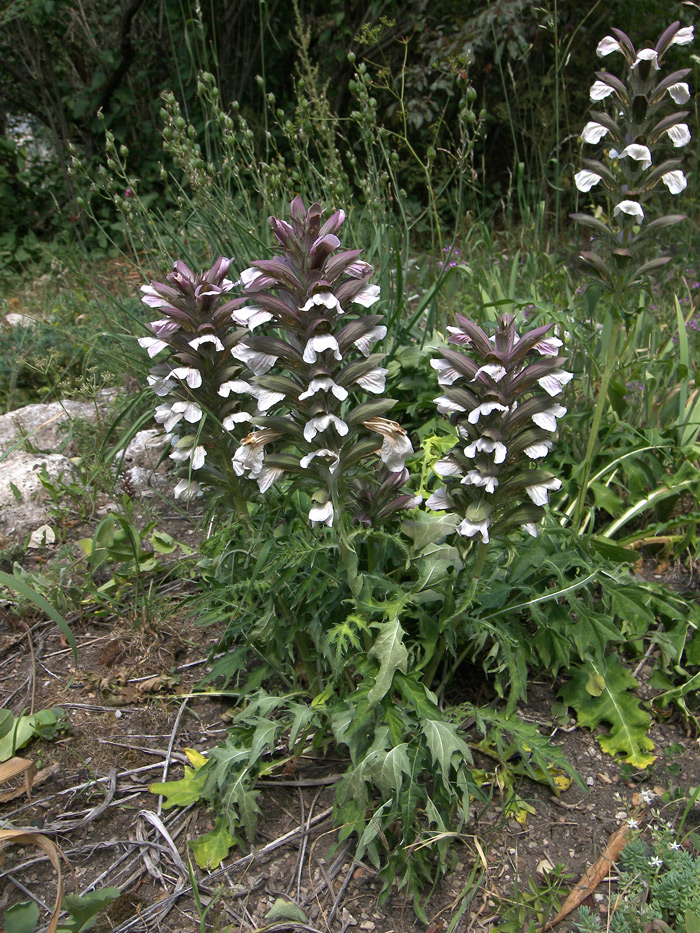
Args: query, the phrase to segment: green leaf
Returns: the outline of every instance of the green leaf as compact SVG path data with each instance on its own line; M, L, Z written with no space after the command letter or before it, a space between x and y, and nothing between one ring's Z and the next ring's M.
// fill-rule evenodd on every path
M174 552L177 548L177 544L173 538L167 533L156 530L150 536L150 542L156 552L164 555L168 555Z
M11 493L12 491L13 496L17 502L22 502L23 500L22 494L16 485L12 482L9 483Z
M161 783L155 783L149 786L149 792L164 796L163 809L168 809L174 806L186 806L200 800L203 795L205 785L208 777L207 770L200 768L195 771L185 766L183 778L177 781L172 781Z
M380 631L372 647L369 652L369 656L379 661L380 667L368 696L369 707L376 705L386 694L391 689L394 673L398 670L405 674L407 670L408 652L402 641L404 633L396 614L387 621L372 625Z
M27 901L16 904L3 913L3 925L4 933L31 933L37 925L39 917L39 910L37 904L32 901Z
M63 923L58 927L57 933L79 933L92 929L95 925L98 913L107 907L120 896L120 890L115 887L110 887L91 892L83 895L66 895L61 906L70 914L71 920Z
M12 730L15 720L15 718L11 712L5 708L0 711L0 738L4 737Z
M309 919L303 910L295 903L283 897L278 897L273 904L271 908L265 916L265 919L269 921L278 920L296 922L304 924L309 924Z
M403 774L410 775L410 765L406 750L409 744L403 743L389 750L377 774L377 782L383 795L387 796L395 791L399 791L403 782Z
M421 728L428 744L433 761L439 767L443 780L447 783L449 779L449 773L452 767L453 759L456 755L460 762L471 762L471 754L468 746L458 734L454 725L443 720L430 719L421 723Z
M65 714L61 708L54 708L50 710L42 710L31 716L21 716L14 720L9 730L0 741L0 762L8 760L14 755L16 751L29 743L34 737L39 736L46 739L50 739L54 737L56 730L61 724L65 727ZM5 719L2 726L6 725L7 720Z
M654 749L654 743L646 736L652 720L640 707L636 699L629 691L637 685L637 681L621 663L617 655L612 654L602 662L597 660L589 661L574 672L571 680L560 690L560 695L566 704L576 710L578 724L592 730L602 722L610 723L610 733L598 735L599 745L609 755L623 754L626 761L643 770L654 762L655 756L649 753ZM592 675L604 681L604 686L599 696L591 696L588 687Z
M19 593L44 611L59 626L72 650L75 663L77 667L77 645L70 628L61 614L39 593L23 581L0 570L0 584Z
M215 870L227 856L230 850L236 843L236 839L229 833L226 819L222 816L218 816L216 821L215 828L201 837L190 840L189 844L193 851L198 866L203 869Z

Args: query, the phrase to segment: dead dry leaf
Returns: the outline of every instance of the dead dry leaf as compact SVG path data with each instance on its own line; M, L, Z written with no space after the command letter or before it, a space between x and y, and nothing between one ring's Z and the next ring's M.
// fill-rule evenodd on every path
M584 901L588 896L592 895L600 883L607 875L611 867L617 860L625 846L630 830L629 824L625 823L610 836L604 852L596 862L588 868L567 898L558 914L542 928L542 933L546 933L564 919Z
M0 804L9 801L26 793L28 800L31 799L31 791L37 772L34 763L30 760L19 757L15 757L0 764L0 784L15 780L17 777L24 776L24 786L16 787L0 794Z
M47 929L47 933L54 933L57 929L63 896L63 881L59 857L59 850L51 840L42 834L18 830L0 830L0 843L11 842L20 845L30 845L38 847L47 855L58 876L55 905L52 917Z

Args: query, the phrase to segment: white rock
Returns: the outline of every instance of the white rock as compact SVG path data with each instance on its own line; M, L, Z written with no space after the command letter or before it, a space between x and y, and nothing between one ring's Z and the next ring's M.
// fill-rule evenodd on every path
M45 523L37 528L31 534L27 546L29 548L38 548L55 543L56 537L54 530L50 525Z

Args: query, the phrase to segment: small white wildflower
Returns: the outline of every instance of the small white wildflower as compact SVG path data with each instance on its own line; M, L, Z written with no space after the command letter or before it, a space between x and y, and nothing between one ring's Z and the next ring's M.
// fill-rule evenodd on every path
M640 169L645 170L652 165L652 159L650 150L647 146L638 144L630 144L623 149L619 154L618 158L622 158L629 157L640 163Z
M680 28L671 41L671 45L677 44L678 45L686 45L693 41L694 37L694 26Z
M600 57L604 57L616 51L621 51L621 46L617 39L610 36L605 36L599 43L596 49L596 54Z
M635 829L639 827L639 821L634 818L631 817L627 819L627 826L632 829Z
M647 788L645 788L641 791L640 796L642 800L645 804L649 804L656 796L654 792Z
M303 358L306 363L313 363L317 361L317 355L328 350L332 351L335 359L339 361L343 359L342 358L337 340L332 334L325 334L312 337L308 340L303 354Z
M676 170L665 173L662 177L662 180L669 190L671 194L677 194L683 191L687 186L687 180L682 170Z
M690 92L689 85L685 82L679 82L672 85L667 89L668 93L676 104L681 105L687 103L690 98Z
M217 351L224 351L224 346L220 339L216 336L212 334L204 334L206 335L199 336L188 342L190 347L196 351L203 344L212 343Z
M678 851L682 849L682 846L675 840L669 844L670 849L674 851Z
M653 49L643 49L638 52L635 62L630 67L634 68L643 61L647 61L651 62L651 67L655 70L659 70L658 57L658 53Z
M613 213L615 217L622 213L638 219L640 223L643 221L645 215L642 207L639 202L632 200L623 200L615 206Z
M583 142L591 144L597 144L609 132L608 128L595 121L589 121L585 126L581 134Z
M603 177L598 174L589 170L581 170L575 174L574 178L575 184L578 190L585 193L600 182Z
M676 149L688 144L691 140L691 136L688 125L684 123L680 123L670 127L666 132Z
M465 537L473 537L480 533L483 544L489 544L489 519L484 519L481 521L472 521L466 518L456 528L457 533Z
M314 506L309 510L309 519L313 525L321 523L329 527L333 525L334 511L331 500Z
M658 856L654 856L650 859L649 863L653 868L658 869L662 868L664 863L662 859Z
M614 88L602 80L597 80L592 86L590 90L590 99L593 101L598 101L606 99L609 96L614 93Z

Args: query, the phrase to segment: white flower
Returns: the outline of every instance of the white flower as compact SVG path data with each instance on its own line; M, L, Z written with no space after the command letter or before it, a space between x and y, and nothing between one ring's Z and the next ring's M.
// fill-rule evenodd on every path
M152 321L150 325L156 337L161 338L171 335L180 329L181 325L179 323L168 318Z
M620 51L621 49L620 43L614 38L610 36L605 36L599 43L596 49L596 54L600 57L604 57L615 51Z
M368 308L379 300L380 296L380 287L377 285L367 284L351 299L352 302Z
M335 359L339 361L343 359L340 352L338 343L335 337L329 333L312 337L307 342L303 355L303 360L307 363L313 363L317 361L317 354L324 352L328 350L332 350Z
M331 311L335 311L339 314L343 314L344 312L337 297L331 291L327 290L318 292L311 297L299 311L304 312L309 311L315 307L323 307Z
M627 822L627 826L632 829L635 829L639 827L639 821L634 818L628 818L626 822Z
M172 383L170 379L170 375L160 378L150 373L147 377L147 381L152 390L157 396L162 397L168 394L172 388Z
M551 431L555 431L557 426L556 419L561 417L568 412L566 408L557 403L555 403L543 411L532 415L532 420L536 425L544 430Z
M264 451L265 444L281 436L278 432L268 428L252 432L243 439L232 460L232 468L238 477L248 471L251 478L258 477L263 467Z
M471 411L468 416L468 421L472 424L477 424L481 415L486 417L494 411L505 413L509 411L509 407L493 401L482 403L476 408Z
M380 452L380 457L390 472L400 472L404 467L405 459L413 453L413 448L405 430L396 422L380 417L376 417L365 420L362 424L372 432L380 434L384 438Z
M252 267L246 269L241 272L240 278L237 284L242 284L247 290L263 273L259 270Z
M581 135L583 142L594 144L598 143L609 131L606 127L594 121L589 121L584 128Z
M623 149L619 154L618 158L629 157L641 163L640 168L645 171L652 163L651 152L647 146L638 144L630 144Z
M671 41L670 45L676 44L679 45L686 45L693 41L694 35L694 27L691 26L680 28Z
M222 397L227 398L231 392L238 394L247 393L251 387L249 383L243 380L229 380L229 381L222 383L217 390L217 394Z
M338 453L329 449L324 448L309 453L300 459L300 465L303 469L307 469L311 462L317 457L321 457L330 461L329 468L330 473L333 474L338 468L340 461Z
M309 510L309 518L312 524L317 524L322 523L329 527L333 525L334 511L333 506L331 501L327 501L321 504L315 505Z
M195 481L190 481L186 479L182 479L176 486L174 490L174 495L176 499L181 499L188 500L202 495L200 484Z
M647 804L651 803L656 796L656 795L650 788L645 788L641 791L640 796L643 802Z
M138 339L138 343L142 348L146 349L150 358L152 358L164 349L168 344L164 341L154 337L142 337Z
M673 126L666 131L670 138L675 148L679 148L689 143L691 139L691 135L687 124L681 123Z
M445 488L440 488L428 498L425 504L428 509L436 511L444 511L450 509L450 504L447 498L447 492Z
M459 465L453 460L448 457L435 461L433 468L437 474L442 477L452 475L459 475L461 471Z
M430 362L431 367L438 371L438 383L443 386L448 386L453 384L461 375L446 359L431 359Z
M231 355L236 359L245 363L248 368L256 375L261 375L269 371L274 365L278 357L270 354L266 354L252 349L243 344L238 344L231 349Z
M685 82L680 82L670 86L667 90L674 102L679 105L684 104L690 99L690 92L689 85Z
M158 423L162 423L166 432L170 433L175 426L181 421L183 417L190 423L195 423L201 420L203 413L199 406L193 403L185 401L176 402L171 405L166 404L158 406L153 417Z
M640 223L643 221L645 215L642 207L639 202L632 200L624 200L615 207L613 212L614 216L618 216L621 212L638 219Z
M263 413L285 398L285 393L278 392L257 386L251 386L250 393L257 401L258 410Z
M172 370L172 374L177 378L185 381L190 388L199 388L202 384L202 377L200 372L198 369L191 367L178 367Z
M247 412L240 412L236 413L233 413L225 417L222 422L224 429L229 431L233 430L237 424L248 421L252 421L252 415Z
M601 181L602 176L590 170L581 170L575 174L574 178L575 184L578 190L585 193L587 192Z
M354 344L366 358L371 354L371 347L373 343L384 338L387 332L387 327L383 325L379 325L374 327L366 334L354 341Z
M465 412L466 410L462 405L445 396L446 397L439 397L433 400L437 407L438 413L445 415L455 412Z
M283 475L284 471L283 469L276 467L263 467L256 478L260 493L265 493L273 483Z
M212 334L206 334L189 341L189 346L196 351L203 344L208 343L212 343L217 351L224 351L224 346L220 339L216 336Z
M653 49L643 49L638 52L635 62L630 67L635 68L641 61L647 61L651 62L651 67L656 70L659 70L658 57L658 53Z
M552 477L539 483L531 485L526 487L526 491L529 496L536 506L545 506L548 502L548 491L555 491L561 488L562 484L560 480L554 477Z
M307 390L298 396L298 400L304 400L313 397L317 392L322 391L326 392L330 391L338 400L343 401L348 397L348 392L344 387L337 385L330 376L317 377L312 379Z
M687 186L687 180L684 174L681 170L676 170L665 173L662 177L662 180L672 194L677 194L684 190Z
M204 464L206 456L206 450L202 445L197 445L191 452L191 466L193 470L200 469Z
M377 367L356 378L355 382L366 391L376 394L381 394L385 389L386 376L388 373L388 369L381 367Z
M495 441L485 438L479 438L478 440L464 448L464 452L467 457L471 459L475 458L478 452L493 453L494 457L494 463L499 464L505 461L507 454L507 447L501 442Z
M658 856L654 856L648 861L652 868L658 869L662 868L664 863L662 859Z
M478 369L474 378L470 381L474 382L477 381L478 377L481 373L485 373L493 378L495 382L499 383L506 374L506 369L501 364L493 363L491 364L486 364Z
M247 327L252 331L258 326L273 319L273 315L269 312L255 305L247 305L233 311L231 317L234 322Z
M568 371L560 370L556 370L551 373L537 380L540 386L552 397L556 396L561 392L563 387L570 382L573 377L573 373Z
M531 459L535 459L547 456L553 445L550 440L543 440L535 443L524 448L524 453Z
M489 520L485 519L481 521L473 522L466 518L456 528L457 533L465 537L473 537L478 534L481 534L482 542L485 544L489 543Z
M593 101L599 101L605 99L613 93L615 89L608 84L601 80L597 80L592 86L590 90L590 99Z
M497 477L481 474L478 470L474 469L468 471L462 481L462 484L473 485L484 488L487 493L495 494L495 489L499 484Z
M536 523L525 523L520 526L524 530L533 537L538 537L538 531Z
M675 840L671 842L669 846L671 850L676 851L677 851L681 850L682 846Z
M544 339L535 344L534 349L544 356L557 356L559 348L563 346L562 340L556 337L545 337Z
M315 437L317 433L325 431L332 425L340 436L346 436L349 430L348 426L343 420L332 414L326 413L314 417L304 426L304 437L309 443Z

